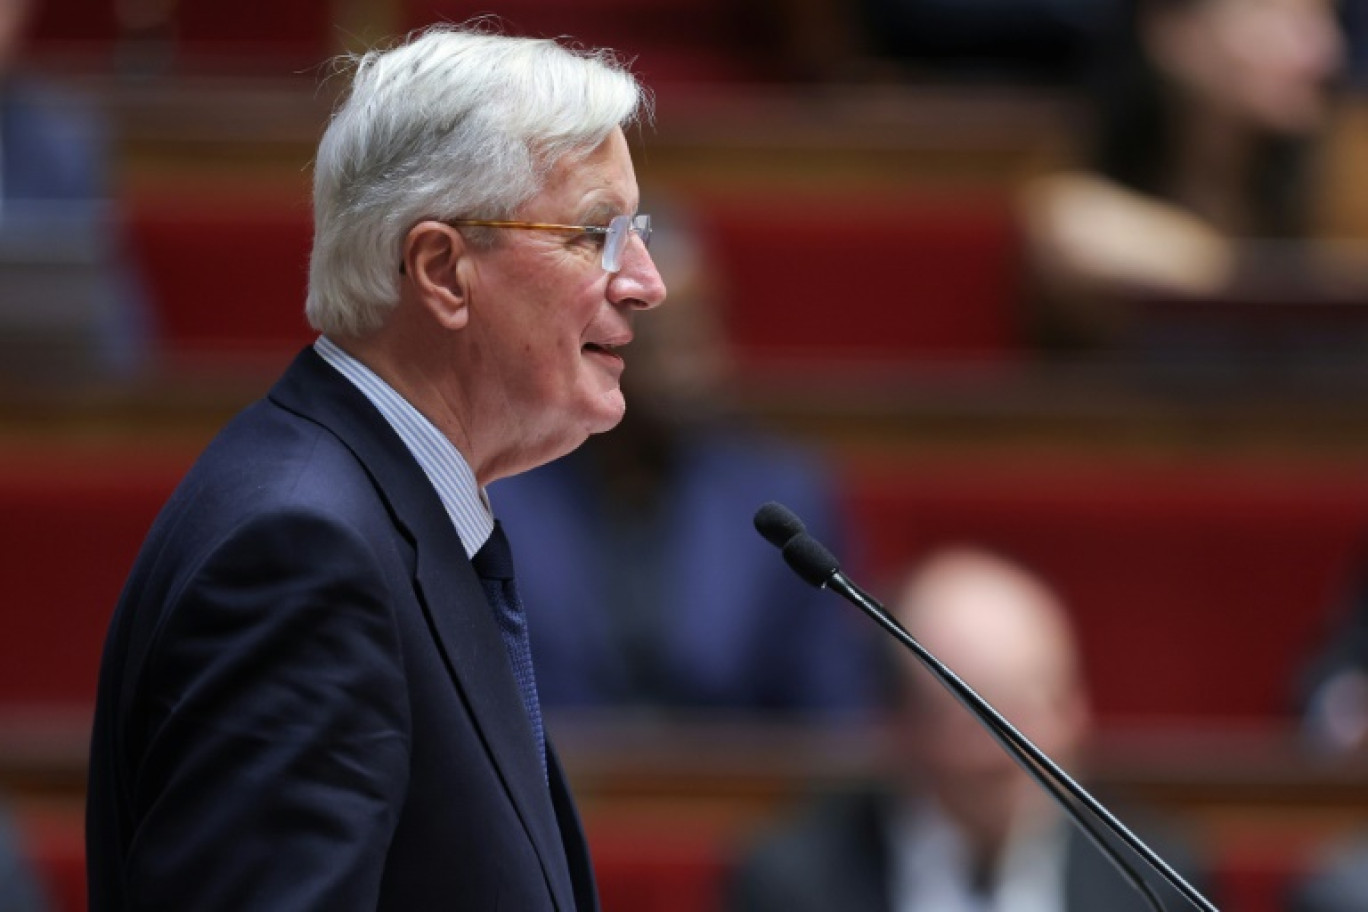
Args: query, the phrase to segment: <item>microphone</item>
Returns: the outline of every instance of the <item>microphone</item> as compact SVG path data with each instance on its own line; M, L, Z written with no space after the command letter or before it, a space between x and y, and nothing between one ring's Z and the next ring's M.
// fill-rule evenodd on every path
M813 537L804 533L800 533L789 540L782 548L782 555L787 564L803 579L810 584L819 588L827 587L835 577L841 576L839 564L833 554Z
M919 643L886 609L842 572L835 554L806 532L803 522L787 508L771 501L760 508L754 519L757 530L781 551L785 562L804 580L815 587L831 589L853 603L917 656L923 665L981 722L1002 748L1045 790L1156 912L1164 912L1164 907L1147 882L1129 864L1083 812L1085 808L1108 833L1125 843L1170 885L1203 912L1218 912L1217 908L1181 876L966 683ZM1081 810L1070 798L1084 806Z
M776 502L771 501L761 506L755 515L753 520L756 530L768 541L776 547L781 549L796 536L806 531L805 525L790 509Z

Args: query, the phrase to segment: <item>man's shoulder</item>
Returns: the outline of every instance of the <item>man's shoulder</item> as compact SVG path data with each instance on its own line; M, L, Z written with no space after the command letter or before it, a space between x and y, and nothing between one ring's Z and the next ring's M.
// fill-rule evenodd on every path
M261 400L240 413L214 439L196 461L165 508L167 514L191 514L212 525L235 524L250 515L283 509L310 510L358 518L370 517L378 503L365 468L347 446L328 429L289 412L269 400Z
M297 483L297 477L306 470L313 474L320 472L352 472L361 470L357 459L336 435L325 426L297 415L267 398L251 405L231 420L214 438L196 462L192 472L214 476L257 476L260 483Z
M760 844L760 849L792 859L828 854L836 844L844 846L857 841L867 845L883 841L883 819L888 811L889 795L876 788L861 788L816 795L800 805L789 819L778 824Z
M889 797L878 789L861 789L818 796L803 805L790 819L779 824L758 841L736 872L730 886L730 907L737 912L769 912L775 910L842 908L865 910L885 908L884 893L887 857L884 823Z
M744 867L763 880L778 876L786 878L798 877L821 880L831 873L830 868L843 866L851 855L879 856L882 852L884 803L887 797L871 789L815 796L803 804L787 819L779 822L756 842Z

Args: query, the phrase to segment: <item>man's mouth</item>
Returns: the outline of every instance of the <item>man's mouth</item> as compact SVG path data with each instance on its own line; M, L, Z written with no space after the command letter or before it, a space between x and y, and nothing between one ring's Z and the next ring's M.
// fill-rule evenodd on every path
M621 355L616 344L591 342L583 345L582 350L588 353L592 353L612 357L621 360Z

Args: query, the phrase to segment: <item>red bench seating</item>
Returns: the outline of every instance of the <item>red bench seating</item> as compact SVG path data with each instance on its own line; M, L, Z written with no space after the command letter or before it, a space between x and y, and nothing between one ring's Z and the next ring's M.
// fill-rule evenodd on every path
M1075 611L1103 720L1275 717L1286 711L1291 684L1300 664L1322 637L1328 611L1352 576L1368 534L1368 479L1287 472L1078 464L1016 465L857 466L847 475L849 511L863 539L862 573L883 580L929 548L948 542L976 542L1019 557L1053 580ZM6 457L0 473L0 513L5 519L5 547L0 550L0 571L9 582L0 616L0 701L82 703L91 698L100 640L127 571L155 514L194 456L188 452L72 453Z
M62 2L42 2L35 4L33 18L29 26L30 41L39 51L52 46L63 47L74 45L96 45L107 49L114 41L120 30L118 16L116 12L117 0L62 0Z
M943 544L974 542L1025 561L1056 585L1074 612L1101 721L1213 720L1248 717L1274 718L1289 710L1295 675L1326 633L1326 618L1359 561L1368 558L1368 479L1360 473L1254 471L1202 466L1176 468L1077 463L1048 465L871 465L851 475L849 492L853 519L866 540L864 567L873 579L889 579L912 560Z
M0 465L0 515L3 519L4 546L0 550L0 577L7 581L0 607L0 704L92 706L104 631L146 530L188 465L189 457L147 453L110 457L50 453L4 460Z
M506 0L496 5L459 0L401 0L393 30L399 33L442 21L460 22L495 11L509 34L552 37L568 36L587 45L611 47L635 62L633 69L653 85L683 81L727 82L782 76L781 33L773 20L727 0L655 0L645 3L622 0L582 0L572 4L554 0ZM76 49L110 54L121 39L138 36L139 27L169 40L173 65L256 65L263 60L282 73L318 65L351 41L341 28L365 27L367 18L358 18L336 0L293 0L289 3L248 0L226 3L201 2L168 4L165 22L137 22L138 14L120 16L118 0L65 0L41 4L31 32L35 53ZM385 17L369 17L374 25Z
M144 8L160 8L160 3L121 3L117 0L51 0L39 4L30 32L32 50L39 55L51 51L85 50L99 52L112 62L115 46L125 38L139 38L138 29L151 29L151 33L170 42L171 64L242 63L262 58L286 76L292 67L309 67L320 63L340 49L343 37L336 31L333 0L293 0L287 4L262 0L237 0L231 3L197 2L165 4L165 21L142 22Z
M734 861L731 849L717 833L692 832L688 826L676 827L666 833L658 823L645 832L641 826L626 825L597 826L590 820L588 835L604 912L702 912L719 908L725 879Z
M1017 235L1007 201L999 196L947 196L841 197L771 193L707 200L700 205L700 219L724 277L729 332L737 348L742 370L795 365L815 368L905 364L918 361L1001 364L1014 358L1019 348L1015 312L1020 279Z
M294 351L314 338L304 317L309 253L312 241L312 218L306 198L270 203L255 199L237 202L208 196L184 201L135 200L126 216L128 239L151 298L154 328L163 350L184 355Z
M496 11L505 33L537 37L568 37L586 46L612 48L631 61L633 71L654 87L673 82L728 82L751 80L776 75L778 35L773 25L748 14L747 5L721 0L653 0L647 3L630 0L580 0L572 4L554 0L505 0L495 6L464 0L402 0L404 27L411 29L442 21L462 22L478 14Z
M742 370L803 366L816 370L925 363L1003 364L1019 353L1015 315L1019 278L1017 240L1007 203L1000 198L799 199L770 193L698 201L699 227L712 248L727 302L726 319ZM131 246L148 284L163 345L172 352L294 350L312 337L303 316L312 228L307 200L233 202L207 195L202 199L134 201L127 218Z
M269 0L236 0L231 3L179 3L174 7L177 39L182 52L189 57L211 57L258 56L282 63L293 62L306 67L318 65L341 48L344 37L336 29L333 0L292 0L288 4Z

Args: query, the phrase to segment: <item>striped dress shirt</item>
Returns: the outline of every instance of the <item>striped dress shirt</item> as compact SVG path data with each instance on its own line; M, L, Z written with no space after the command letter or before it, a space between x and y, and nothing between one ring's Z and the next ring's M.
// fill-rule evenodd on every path
M314 346L317 353L362 392L392 427L412 454L433 487L460 537L468 558L472 558L488 539L493 529L494 519L486 493L479 487L473 471L462 454L434 425L387 383L362 363L325 336L319 336Z

